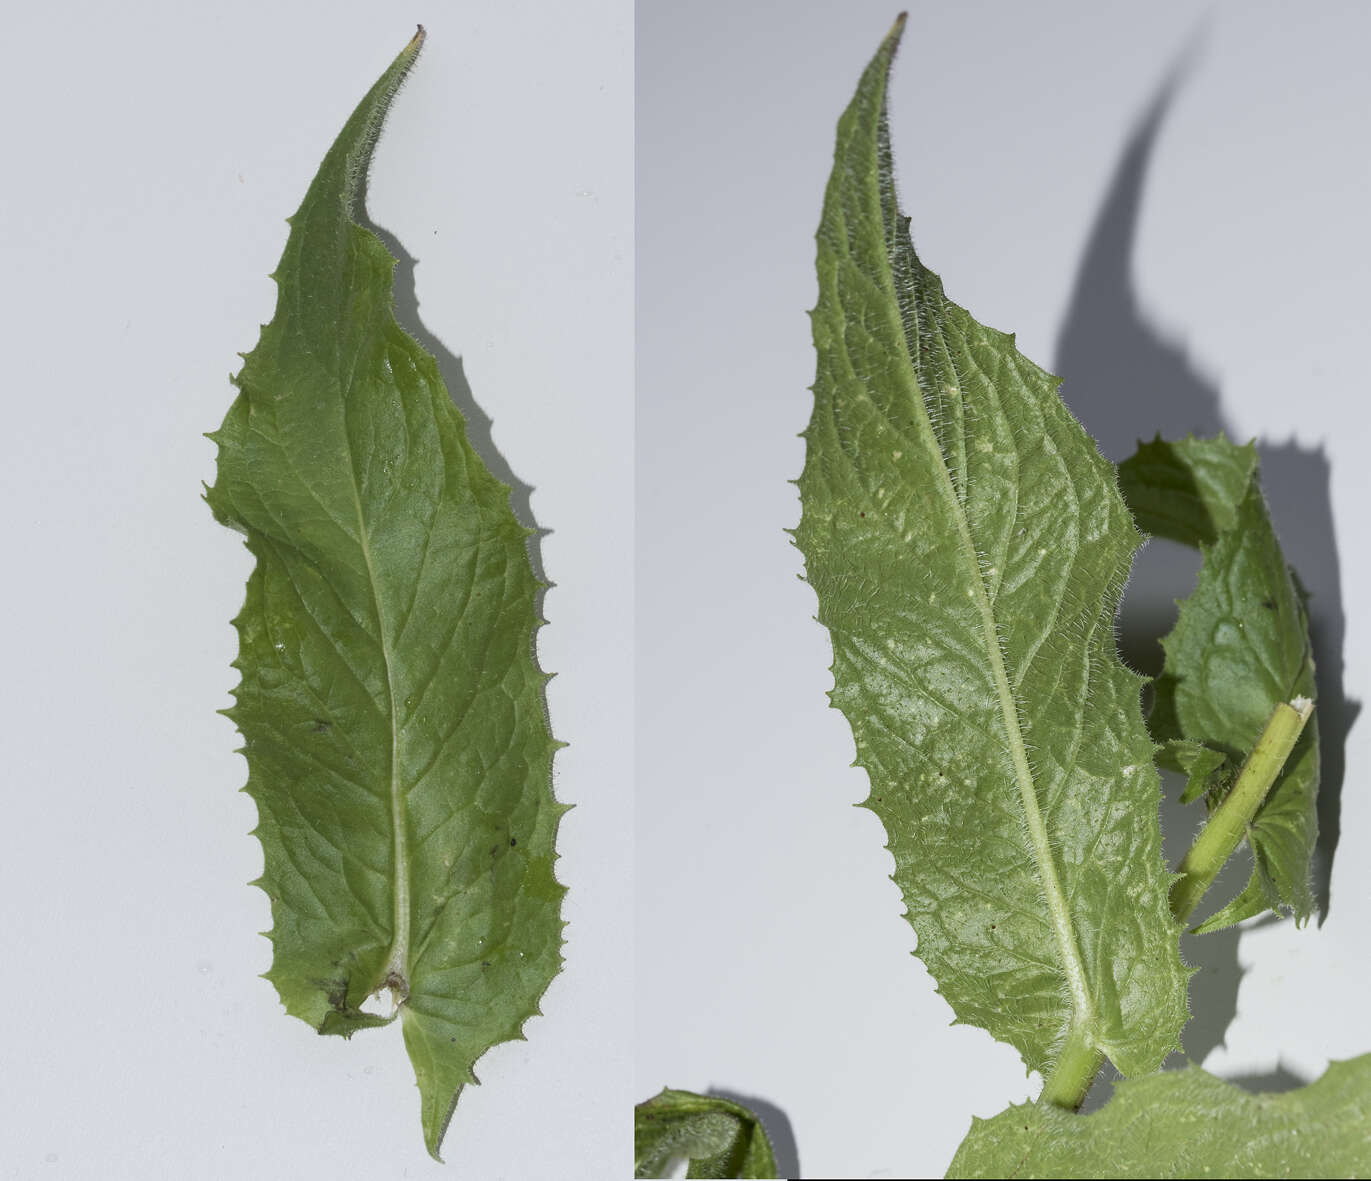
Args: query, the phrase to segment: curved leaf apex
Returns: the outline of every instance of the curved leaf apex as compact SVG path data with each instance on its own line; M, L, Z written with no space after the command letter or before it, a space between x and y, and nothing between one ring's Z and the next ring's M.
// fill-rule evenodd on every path
M331 193L341 202L349 216L354 212L357 197L364 183L376 142L395 96L416 62L426 37L421 25L419 30L386 70L359 104L330 149L306 197L306 204L326 192Z

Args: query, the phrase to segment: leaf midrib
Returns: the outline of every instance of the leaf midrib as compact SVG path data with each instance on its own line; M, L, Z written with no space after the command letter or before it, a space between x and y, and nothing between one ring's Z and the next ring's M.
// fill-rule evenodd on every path
M347 404L355 380L358 361L365 345L358 345L344 378L341 357L335 358L339 403L343 415L342 450L349 478L357 529L357 541L363 557L385 675L387 715L391 739L388 791L392 832L392 889L393 899L391 944L378 977L370 982L369 995L395 979L394 997L397 1002L407 999L410 986L409 969L409 943L412 907L410 891L408 837L399 773L400 720L398 716L393 656L389 642L379 583L376 574L362 500L355 456L346 431ZM351 217L343 215L345 239L362 229ZM305 285L298 281L288 286L296 295L296 311L300 314L299 293ZM344 208L351 207L353 185L344 184ZM294 266L298 272L304 269L301 258L307 253L302 245Z
M984 647L988 653L1017 783L1039 874L1075 1009L1073 1024L1088 1021L1094 1011L1078 949L1074 925L1058 875L1022 733L1022 727L999 643L999 631L966 519L945 465L940 464L941 484L952 503L963 556L975 574L971 581L981 622Z
M398 1001L407 997L409 987L409 940L411 920L408 839L403 795L399 781L400 727L394 677L394 659L389 640L379 583L375 572L354 452L346 428L347 406L356 375L356 366L365 346L359 345L355 352L345 380L340 380L339 400L343 415L342 447L349 476L357 527L357 537L364 561L385 674L387 711L391 741L389 775L389 798L392 835L392 859L393 928L391 944L378 979L371 981L370 993L395 980L394 998ZM345 216L345 233L349 238L361 227Z
M408 875L407 831L398 775L400 726L397 714L392 655L386 629L379 586L376 578L351 445L344 445L347 453L358 528L358 537L364 560L378 629L378 636L385 672L388 714L391 739L389 793L392 828L394 927L391 946L380 978L373 987L379 987L396 975L402 980L401 994L408 989L408 943L411 904Z
M1073 1003L1072 1025L1079 1028L1092 1022L1094 1010L1067 901L1059 879L1024 742L1018 707L1011 689L1001 647L998 628L968 522L938 440L930 422L921 386L916 381L915 396L920 411L917 420L925 439L939 457L939 485L955 521L963 560L973 575L970 580L981 623L983 647L988 654L1017 785L1041 883ZM889 297L883 311L892 322L905 353L909 373L919 373L915 355L911 352L896 291L893 267L883 241L880 253ZM885 213L878 196L876 203L878 219L885 224ZM944 349L948 344L937 327ZM880 179L879 162L875 171Z

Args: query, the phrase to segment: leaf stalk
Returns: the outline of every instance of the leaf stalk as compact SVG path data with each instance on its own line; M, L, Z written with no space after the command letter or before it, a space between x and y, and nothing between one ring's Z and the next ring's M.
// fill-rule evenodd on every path
M1233 788L1210 817L1179 866L1180 877L1173 886L1170 898L1172 912L1178 922L1185 923L1247 832L1248 827L1283 768L1313 710L1313 700L1297 696L1290 702L1277 704L1239 774Z

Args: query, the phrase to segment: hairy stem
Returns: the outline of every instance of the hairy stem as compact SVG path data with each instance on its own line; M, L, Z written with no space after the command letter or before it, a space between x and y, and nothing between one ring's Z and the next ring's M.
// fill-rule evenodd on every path
M1094 1040L1086 1028L1076 1026L1069 1034L1054 1068L1045 1083L1039 1101L1074 1111L1080 1107L1090 1086L1104 1061L1104 1054L1094 1046Z
M1172 888L1170 900L1173 914L1180 924L1187 921L1223 866L1246 834L1247 828L1285 764L1313 710L1313 702L1307 698L1297 697L1288 704L1280 702L1273 711L1230 792L1210 817L1179 866L1180 876Z

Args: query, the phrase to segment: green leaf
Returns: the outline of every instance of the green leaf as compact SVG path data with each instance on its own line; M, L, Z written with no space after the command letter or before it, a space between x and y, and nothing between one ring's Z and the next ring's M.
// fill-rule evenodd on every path
M1049 1072L1069 1039L1076 1051L1105 1052L1126 1075L1154 1070L1174 1047L1186 1018L1185 985L1160 848L1157 774L1139 703L1142 681L1117 659L1112 622L1138 537L1118 489L1115 474L1056 394L1058 381L1018 354L1011 337L984 327L944 296L941 282L917 258L895 198L886 115L886 83L902 20L875 55L842 119L818 237L819 301L812 318L819 365L800 490L804 512L796 534L834 651L832 702L848 717L872 790L867 802L884 823L920 954L960 1021L981 1026L1019 1049L1030 1068Z
M665 1088L660 1094L634 1107L635 1178L667 1177L674 1162L689 1158L687 1178L777 1178L774 1155L764 1127L752 1111L726 1099Z
M1161 745L1157 751L1157 764L1187 775L1187 784L1180 797L1181 803L1189 803L1204 796L1207 792L1220 790L1225 779L1233 770L1227 754L1197 742L1182 740L1172 740Z
M1081 1117L1040 1103L1013 1106L989 1120L976 1119L948 1169L948 1178L1170 1177L1285 1178L1365 1177L1371 1174L1371 1054L1332 1064L1318 1082L1279 1094L1252 1094L1194 1067L1119 1083L1111 1100L1098 1112Z
M560 965L562 887L554 878L554 835L561 812L549 785L553 750L534 653L536 580L507 489L479 462L433 360L393 319L393 260L377 237L353 220L358 196L387 107L420 49L422 30L360 103L325 158L297 214L278 270L276 312L234 381L239 392L218 432L218 480L206 496L218 520L243 532L256 562L238 618L240 682L229 714L242 732L266 865L259 884L272 901L274 961L268 974L288 1011L324 1033L344 1034L393 1019L362 1009L369 996L386 991L397 1006L421 1094L424 1140L434 1156L474 1060L496 1042L516 1038Z
M1140 443L1137 452L1119 465L1119 481L1124 497L1141 531L1196 547L1214 542L1220 533L1235 527L1239 508L1256 473L1258 460L1254 445L1235 446L1221 434L1215 439L1197 439L1191 436L1176 442L1165 442L1158 435L1151 443Z
M1226 753L1234 766L1250 751L1275 706L1299 696L1315 699L1314 667L1304 596L1283 557L1258 483L1255 450L1219 439L1147 444L1120 468L1124 488L1132 498L1154 507L1138 513L1147 529L1169 522L1170 536L1201 535L1202 564L1194 593L1182 603L1174 630L1162 640L1166 664L1157 683L1151 724L1157 740L1197 743ZM1315 908L1308 877L1317 839L1318 737L1316 717L1311 719L1249 828L1248 841L1254 856L1253 876L1240 895L1196 930L1217 930L1271 909L1288 909L1302 925ZM1212 521L1215 531L1203 536L1198 521ZM1176 492L1188 481L1196 496ZM1220 802L1222 791L1209 795L1211 806ZM1239 489L1235 479L1245 471L1247 483Z

